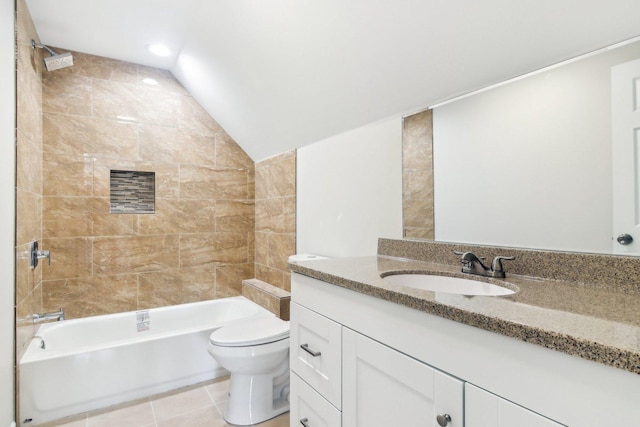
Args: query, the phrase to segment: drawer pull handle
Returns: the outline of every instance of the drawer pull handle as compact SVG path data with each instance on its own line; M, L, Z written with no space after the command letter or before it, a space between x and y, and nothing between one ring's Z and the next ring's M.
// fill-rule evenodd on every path
M308 418L304 417L306 418L300 419L300 424L301 424L305 427L309 427L308 420Z
M309 349L308 344L304 344L300 345L300 349L301 348L312 356L315 357L317 357L321 355L321 352L317 351L312 351L314 350Z

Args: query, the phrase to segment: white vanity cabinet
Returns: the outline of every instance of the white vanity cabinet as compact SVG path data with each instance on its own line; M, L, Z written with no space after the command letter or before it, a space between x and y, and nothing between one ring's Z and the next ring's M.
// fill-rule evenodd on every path
M466 420L465 427L562 427L562 425L520 406L508 401L466 382L465 387L465 416Z
M300 427L302 418L308 427L440 426L435 417L449 415L448 427L598 427L604 425L639 425L640 415L640 377L632 373L487 331L293 272L292 277L291 331L291 427ZM301 347L304 343L311 352L321 353L317 358Z
M463 427L463 382L414 359L344 327L343 334L343 400L342 427L432 426L437 426L436 419L438 415L448 427Z

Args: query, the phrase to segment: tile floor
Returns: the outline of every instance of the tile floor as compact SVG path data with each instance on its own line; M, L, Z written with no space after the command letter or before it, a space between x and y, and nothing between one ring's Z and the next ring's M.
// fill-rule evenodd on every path
M222 414L227 400L228 377L183 388L163 394L72 417L52 423L47 423L42 427L194 427L223 427L232 426L224 421ZM270 420L255 426L259 427L289 427L289 412Z

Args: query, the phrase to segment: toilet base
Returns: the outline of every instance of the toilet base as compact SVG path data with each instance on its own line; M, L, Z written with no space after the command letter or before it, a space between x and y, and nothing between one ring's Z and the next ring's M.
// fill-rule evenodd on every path
M224 414L224 418L228 423L238 425L253 425L267 420L289 411L289 367L287 363L282 372L259 375L244 375L236 373L231 373L229 391L229 397Z

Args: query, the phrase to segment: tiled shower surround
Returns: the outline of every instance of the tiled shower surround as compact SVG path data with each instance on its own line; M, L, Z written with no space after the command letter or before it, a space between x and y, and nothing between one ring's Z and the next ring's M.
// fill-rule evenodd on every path
M43 249L51 251L51 265L42 268L42 310L48 311L63 307L68 318L81 317L155 307L237 295L241 294L241 280L254 277L254 163L244 152L168 72L124 62L74 52L74 67L43 73ZM111 170L155 172L155 214L110 214L110 174ZM148 85L146 79L153 79L157 84Z

